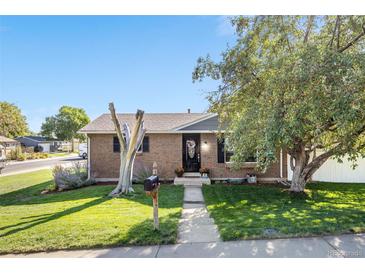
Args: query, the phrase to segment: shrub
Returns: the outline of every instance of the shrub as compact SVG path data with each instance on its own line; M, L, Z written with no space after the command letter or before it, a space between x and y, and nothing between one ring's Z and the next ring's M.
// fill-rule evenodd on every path
M22 153L18 155L17 158L18 161L23 161L27 159L27 155L23 153Z
M90 180L87 179L88 175L86 165L79 162L75 162L71 167L64 167L60 165L54 167L52 172L53 174L55 186L55 190L61 191L65 190L74 189L90 185L95 183L95 180L90 179Z
M135 170L134 175L133 181L135 181L137 183L144 183L144 180L152 175L152 169L144 165L139 165L141 166L137 166Z
M13 160L17 160L20 154L21 156L22 152L22 151L20 146L17 146L13 151L12 149L7 157L8 159Z
M184 169L181 167L179 167L175 169L175 173L178 177L182 177L184 173Z

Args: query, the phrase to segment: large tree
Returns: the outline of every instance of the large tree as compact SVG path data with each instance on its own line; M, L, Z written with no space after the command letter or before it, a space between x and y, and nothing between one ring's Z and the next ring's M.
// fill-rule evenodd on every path
M364 16L255 16L253 17L236 17L231 20L236 30L237 39L235 45L227 49L222 55L222 60L215 62L209 57L199 58L197 66L193 73L193 80L202 80L205 76L220 81L217 90L210 92L208 97L212 111L217 111L222 122L226 122L228 127L226 132L230 147L235 153L232 159L238 167L250 154L257 153L258 168L263 171L276 160L277 152L281 149L289 154L293 174L290 191L302 192L313 174L328 158L333 157L339 159L345 156L354 161L361 155L365 155L365 21Z
M143 120L144 111L140 110L137 110L135 118L135 122L131 131L129 124L125 122L121 125L116 113L113 103L109 103L109 109L111 114L111 118L115 128L119 142L120 146L120 167L119 178L118 183L114 190L108 196L118 196L124 193L133 192L132 183L133 171L134 163L136 155L138 149L141 145L146 131Z
M59 113L54 116L46 117L45 121L41 127L41 134L47 137L52 138L58 138L58 139L71 141L75 138L82 140L84 140L86 136L77 133L79 130L90 122L90 120L84 109L67 106L63 106L59 109Z
M0 135L5 136L9 138L14 138L20 136L26 135L28 132L28 126L26 121L26 117L22 114L20 109L15 105L1 100L0 105Z

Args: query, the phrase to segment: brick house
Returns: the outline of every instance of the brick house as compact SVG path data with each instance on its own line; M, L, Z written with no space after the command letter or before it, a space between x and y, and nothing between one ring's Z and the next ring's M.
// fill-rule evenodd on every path
M138 172L139 168L143 166L150 169L156 161L159 176L167 180L172 180L176 177L174 170L178 167L183 167L186 172L193 173L198 172L201 167L209 168L211 180L224 180L230 178L244 178L248 172L256 174L258 181L274 181L278 179L287 177L287 164L286 154L278 152L278 162L274 164L264 173L260 173L255 170L255 160L245 163L240 170L233 170L229 162L231 153L224 149L224 141L217 137L219 126L217 114L207 113L189 113L144 113L144 125L147 131L143 143L136 156L134 173ZM103 114L80 130L80 133L86 133L88 142L88 159L89 175L99 181L116 181L119 175L119 145L110 114ZM132 127L135 120L135 114L117 114L121 123L126 122Z

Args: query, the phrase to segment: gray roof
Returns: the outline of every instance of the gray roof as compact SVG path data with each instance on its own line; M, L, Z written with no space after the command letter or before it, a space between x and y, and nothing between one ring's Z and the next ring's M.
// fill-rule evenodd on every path
M13 139L8 138L4 136L0 136L0 143L17 143L19 142Z
M198 122L202 120L206 119L215 115L211 113L144 113L144 127L149 131L171 131L181 127L190 125L191 123ZM100 132L115 132L114 126L110 114L103 114L84 127L79 132L83 133ZM135 118L135 114L129 113L127 114L117 114L118 118L121 123L127 122L130 127L134 126Z

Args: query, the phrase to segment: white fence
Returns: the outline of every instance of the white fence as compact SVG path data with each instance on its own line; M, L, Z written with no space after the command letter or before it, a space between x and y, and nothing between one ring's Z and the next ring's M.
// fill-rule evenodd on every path
M334 182L348 182L361 183L365 183L365 158L359 158L357 161L357 167L353 170L350 162L344 159L342 164L336 161L338 160L331 159L327 160L314 174L311 178L315 181ZM290 166L290 157L288 154L288 179L291 180L292 176L292 172Z

